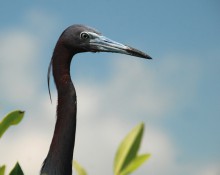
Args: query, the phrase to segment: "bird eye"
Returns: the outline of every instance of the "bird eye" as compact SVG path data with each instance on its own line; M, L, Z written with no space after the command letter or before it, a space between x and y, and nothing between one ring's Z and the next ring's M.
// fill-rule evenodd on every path
M90 38L88 34L83 32L80 34L81 39L86 40Z

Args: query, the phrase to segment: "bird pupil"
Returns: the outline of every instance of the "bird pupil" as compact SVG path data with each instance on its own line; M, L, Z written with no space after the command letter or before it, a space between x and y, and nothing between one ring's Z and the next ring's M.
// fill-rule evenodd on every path
M87 39L89 37L88 34L84 33L81 34L83 35L81 35L83 39Z

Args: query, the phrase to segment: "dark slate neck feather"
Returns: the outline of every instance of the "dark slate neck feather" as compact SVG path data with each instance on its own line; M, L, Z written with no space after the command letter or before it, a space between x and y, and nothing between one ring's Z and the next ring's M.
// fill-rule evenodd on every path
M71 80L70 71L70 65L74 52L67 48L61 43L58 41L53 53L52 62L53 74L58 93L57 118L55 129L51 145L47 157L44 162L43 166L41 170L41 174L54 175L72 175L72 163L73 153L75 138L76 122L77 102L75 89L73 84Z

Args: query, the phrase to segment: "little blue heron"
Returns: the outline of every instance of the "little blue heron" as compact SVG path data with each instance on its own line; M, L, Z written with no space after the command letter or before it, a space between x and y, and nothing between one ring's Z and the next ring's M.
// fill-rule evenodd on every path
M131 47L114 41L104 36L99 32L92 28L82 25L73 25L64 30L64 31L59 38L55 47L51 60L48 71L48 88L51 68L58 93L57 118L54 132L52 140L47 157L46 158L41 169L41 175L72 175L72 162L75 139L76 124L77 102L76 92L73 84L71 80L70 71L70 66L72 58L75 54L85 52L111 52L125 54L143 58L147 59L151 59L151 57L144 53L136 49Z

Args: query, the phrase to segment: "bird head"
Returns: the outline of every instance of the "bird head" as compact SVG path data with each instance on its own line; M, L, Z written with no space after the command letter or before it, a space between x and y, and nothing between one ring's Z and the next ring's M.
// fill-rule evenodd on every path
M132 47L125 45L110 39L105 36L104 36L99 32L92 28L82 25L73 25L69 27L62 33L62 34L60 38L61 41L65 41L65 45L71 49L74 49L77 53L84 52L110 52L124 54L149 59L151 59L151 57L145 53Z

